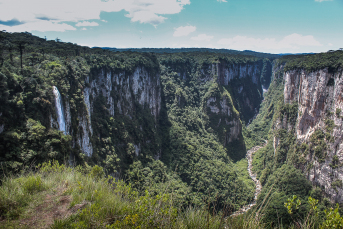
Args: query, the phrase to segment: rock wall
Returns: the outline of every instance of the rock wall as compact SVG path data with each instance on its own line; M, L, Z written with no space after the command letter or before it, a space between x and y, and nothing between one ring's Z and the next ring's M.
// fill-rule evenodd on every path
M225 63L221 63L215 64L212 65L212 74L214 74L218 75L218 81L223 85L229 85L230 81L231 81L236 78L240 79L245 78L250 78L252 82L256 85L260 84L261 68L261 63L257 62L249 64L235 64L231 66L229 66Z
M298 114L297 121L295 125L295 131L298 146L302 143L310 144L311 137L316 130L321 130L326 134L334 138L329 141L326 136L325 142L327 147L324 153L326 160L320 160L312 153L305 155L306 160L305 167L302 167L308 178L313 184L322 188L332 201L343 202L343 190L342 186L343 176L343 169L342 165L343 159L343 117L341 112L343 109L343 72L341 69L334 72L329 72L327 68L312 72L308 72L301 70L295 70L284 72L284 104L298 103ZM289 126L286 120L279 120L273 125L277 128L285 128L289 130L294 127ZM334 123L332 132L326 127L330 121ZM274 137L274 148L278 143L278 139ZM333 162L334 157L338 158L339 162Z
M130 74L123 72L114 72L103 69L99 71L96 75L93 74L85 78L85 85L82 89L84 104L84 108L79 111L76 118L73 119L70 109L70 102L67 96L63 97L66 125L66 133L74 136L73 143L74 147L79 146L81 150L86 156L92 156L94 148L92 141L94 135L92 125L92 115L94 111L94 103L99 96L104 96L106 103L106 108L111 116L119 114L132 118L136 108L137 104L149 108L156 122L160 114L161 104L162 88L159 73L151 73L143 67L138 67ZM234 103L238 101L240 108L249 110L251 118L257 113L263 94L260 78L261 70L262 66L260 62L256 62L248 64L241 64L229 65L225 63L212 64L207 68L200 71L202 82L212 80L217 76L217 83L222 87L227 88L231 87L233 91L228 92L224 95L209 97L206 103L215 117L216 126L224 131L221 137L223 145L226 146L233 142L242 140L242 125L239 114L242 111L237 111ZM139 156L141 149L140 142L135 142L135 154ZM188 75L185 73L178 73L183 80L187 80ZM56 127L56 120L51 117L51 126ZM245 150L243 140L241 148ZM235 99L233 103L231 96Z
M5 125L6 124L0 124L0 134L4 131ZM0 118L2 116L2 112L0 112Z
M144 67L137 67L133 73L134 74L127 74L124 72L116 73L103 69L95 76L88 76L85 81L87 86L83 89L83 96L85 107L84 111L78 112L77 123L78 128L77 133L73 133L72 128L72 120L68 98L64 98L66 128L66 132L76 137L73 142L79 146L81 150L85 155L90 156L93 154L93 147L91 139L93 135L93 132L91 120L94 107L94 101L99 96L103 96L107 103L107 108L111 116L114 116L116 111L123 115L130 117L132 117L133 112L135 112L135 104L138 104L149 107L151 111L151 115L157 120L161 107L161 87L159 75L149 73ZM52 127L56 126L56 120L50 118ZM141 147L136 147L136 155L138 155Z
M215 78L217 79L218 87L218 91L211 94L211 96L205 98L206 100L207 114L209 115L212 128L217 132L222 143L228 150L236 153L229 153L231 158L238 160L245 156L245 145L242 134L242 124L241 120L248 124L254 117L258 113L260 105L263 99L263 90L260 80L263 64L259 61L250 63L234 64L229 64L223 61L218 63L213 64L206 69L203 69L201 73L203 74L202 78L208 80Z
M224 141L222 142L224 146L238 139L242 134L242 125L236 110L234 113L235 107L234 109L231 99L226 95L221 96L212 96L206 99L206 106L208 109L207 114L212 118L213 122L219 122L211 124L217 128L225 126L226 129L224 135Z

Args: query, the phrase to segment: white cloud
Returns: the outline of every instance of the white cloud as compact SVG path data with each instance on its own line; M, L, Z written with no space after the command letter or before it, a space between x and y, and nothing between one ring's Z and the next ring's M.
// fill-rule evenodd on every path
M333 44L332 43L328 43L328 46L333 46Z
M205 34L199 34L198 36L190 38L193 40L198 41L211 41L209 40L213 39L214 36L209 36Z
M196 27L194 26L182 26L177 28L176 28L173 35L174 37L178 37L187 36L191 33L195 31L196 31Z
M65 23L59 23L51 21L45 21L39 20L41 21L25 23L17 26L10 26L0 25L0 32L1 30L5 30L8 32L28 31L35 31L44 32L51 31L64 32L68 30L76 30L76 28L72 26Z
M87 30L87 28L82 28L82 30Z
M334 1L332 0L314 0L317 2L330 1Z
M216 0L219 2L227 2L227 0Z
M79 27L84 26L99 26L99 24L95 22L92 22L84 21L82 22L78 22L75 26Z
M100 12L118 12L123 10L127 12L126 17L130 17L132 22L149 23L156 26L161 23L166 19L166 15L179 13L185 5L189 5L191 0L81 0L57 0L0 0L0 21L6 22L14 19L25 24L31 24L25 27L27 30L21 30L25 28L21 25L13 25L11 29L7 29L9 31L33 31L31 30L41 31L40 24L43 21L48 21L56 23L50 30L43 30L46 31L61 31L60 27L64 27L64 31L72 29L71 27L66 27L62 22L76 22L92 20L100 20ZM0 29L6 29L6 26L0 24ZM63 26L56 26L59 24ZM55 28L58 30L51 30Z
M252 50L256 51L265 50L296 50L304 46L322 46L322 44L316 40L313 36L309 35L307 36L303 36L299 34L294 33L283 38L282 40L278 41L274 38L267 38L263 39L257 38L251 38L244 36L238 36L231 38L227 38L219 40L218 44L222 45L222 47L231 49L246 50Z

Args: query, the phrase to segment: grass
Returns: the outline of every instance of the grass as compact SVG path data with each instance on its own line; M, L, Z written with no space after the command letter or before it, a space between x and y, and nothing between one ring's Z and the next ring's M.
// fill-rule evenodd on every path
M102 228L219 228L259 228L259 226L253 227L247 225L244 216L229 218L222 212L213 213L207 209L199 209L190 207L183 211L176 209L173 204L173 195L163 193L163 189L159 195L153 196L147 191L141 196L128 185L121 181L116 181L111 177L104 178L103 169L97 166L88 168L68 168L55 162L43 164L37 171L3 178L0 190L0 228Z
M110 177L105 178L101 167L69 168L55 162L43 164L36 172L29 172L16 176L3 177L0 189L0 228L50 228L54 229L65 228L173 228L196 229L200 228L217 229L221 228L236 229L252 229L273 228L269 225L263 224L260 218L269 202L268 197L263 201L262 206L257 206L247 213L233 217L226 216L226 210L217 212L209 208L195 208L190 206L186 209L181 210L174 207L172 194L165 194L163 190L157 195L151 195L147 190L144 195L140 195L124 182ZM247 162L242 160L237 164L237 170L243 169ZM282 224L276 228L283 228Z

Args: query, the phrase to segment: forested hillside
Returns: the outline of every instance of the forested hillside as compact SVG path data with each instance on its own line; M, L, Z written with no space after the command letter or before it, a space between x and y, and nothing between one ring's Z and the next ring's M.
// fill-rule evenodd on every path
M75 44L44 40L27 33L1 33L1 78L2 96L0 124L1 128L0 138L2 171L17 171L50 160L56 159L63 163L75 165L82 164L101 165L107 173L132 183L134 188L143 192L147 189L156 192L164 187L170 192L176 192L179 204L183 206L201 206L211 201L220 207L229 206L230 212L253 199L254 186L247 173L239 167L245 166L246 160L238 165L233 163L244 158L246 146L242 134L242 127L257 113L262 97L261 75L268 81L267 68L271 68L270 61L252 56L205 53L194 54L164 54L156 55L147 53L111 52L106 50L85 48ZM61 96L60 100L56 95L57 91Z
M294 219L283 206L287 199L296 194L304 206L297 211L297 220L304 217L310 211L308 207L312 204L309 196L318 200L318 208L321 213L320 217L324 219L324 209L330 207L332 203L342 204L341 197L341 147L342 143L340 110L341 104L340 97L342 93L341 84L343 50L313 55L281 58L274 62L273 75L273 80L266 95L259 114L245 132L250 145L260 144L264 140L268 140L268 144L255 154L253 167L264 187L257 203L262 203L267 195L271 195L269 209L266 209L265 221L273 221L274 226L282 219L283 224L294 224Z
M0 212L0 220L21 219L22 210L29 207L29 203L15 204L25 194L31 198L54 187L60 195L67 195L75 200L69 206L83 204L84 213L72 217L65 221L56 221L53 225L71 225L73 219L82 224L87 214L98 217L96 222L105 227L118 228L131 225L162 225L168 214L168 227L184 224L192 214L203 219L214 220L217 229L228 225L229 214L254 201L255 186L247 170L246 151L254 146L267 144L254 154L253 169L262 184L263 188L255 206L241 218L241 228L263 228L295 225L315 216L314 206L318 217L312 222L314 227L322 226L326 216L324 210L342 202L343 194L341 170L341 129L342 92L341 83L343 56L341 51L310 55L279 56L253 52L193 50L163 51L136 50L120 51L86 47L59 41L47 41L27 33L0 33L0 158L2 178ZM113 194L120 204L133 206L131 210L124 208L114 217L110 205L105 206L101 199ZM141 205L133 205L143 200L145 207L158 209L163 220L143 221L146 216L152 217L155 213L142 211ZM33 175L14 178L25 171L37 172L39 178ZM99 218L98 209L106 209L109 218ZM12 186L19 190L11 200L8 190ZM57 180L55 172L63 174L64 180ZM101 194L93 185L95 181L101 188ZM106 181L103 174L112 175ZM38 187L31 190L24 185ZM335 220L343 220L338 214ZM75 173L75 180L69 177ZM290 209L297 213L295 217ZM250 217L257 213L258 217Z

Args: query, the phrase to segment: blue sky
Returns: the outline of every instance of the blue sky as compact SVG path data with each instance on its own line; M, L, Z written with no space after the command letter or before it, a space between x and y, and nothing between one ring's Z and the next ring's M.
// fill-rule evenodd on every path
M343 0L59 0L0 0L0 30L15 32L27 31L50 40L58 37L61 41L76 43L89 46L126 48L131 47L138 48L145 47L158 48L169 47L173 48L186 47L196 47L219 48L242 50L246 49L263 52L275 53L323 52L343 48Z

